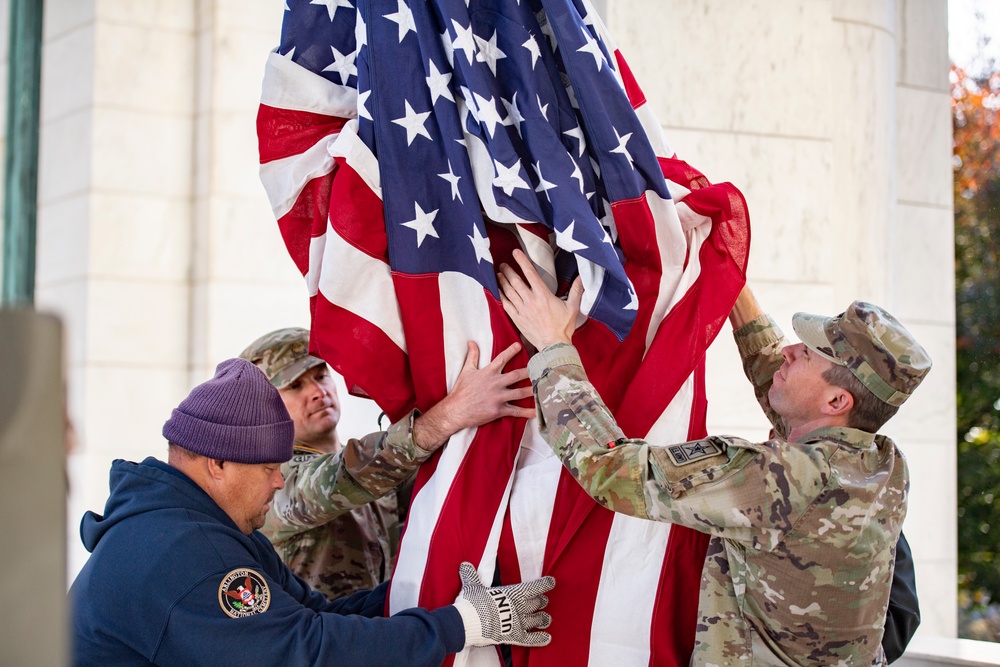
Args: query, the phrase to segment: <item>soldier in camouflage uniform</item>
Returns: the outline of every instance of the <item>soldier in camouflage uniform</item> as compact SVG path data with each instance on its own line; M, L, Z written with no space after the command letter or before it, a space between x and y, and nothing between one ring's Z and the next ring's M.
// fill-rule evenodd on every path
M308 353L308 331L297 327L273 331L251 344L241 355L262 370L280 394L296 426L293 458L282 466L286 487L276 492L263 531L287 566L330 599L345 597L359 590L370 589L389 578L398 552L400 524L396 490L446 439L463 427L482 424L503 414L534 413L531 409L513 407L507 402L531 396L531 388L507 389L528 376L525 369L502 375L500 370L518 349L508 349L482 371L476 370L478 355L468 363L451 394L425 415L410 414L385 431L341 443L336 429L341 411L336 389L326 362ZM421 428L429 421L441 432L439 436L421 438ZM470 402L478 413L470 413Z
M514 253L528 283L504 264L500 278L505 309L538 352L529 363L541 432L568 469L594 499L610 509L643 518L682 524L712 534L703 573L693 665L883 665L887 661L880 643L893 572L894 549L906 510L908 478L905 460L890 439L874 434L923 379L932 364L926 352L891 315L873 305L857 301L834 319L797 313L792 324L803 343L788 345L775 323L761 312L749 289L742 292L730 317L746 373L776 435L762 444L730 436L659 446L624 436L586 376L571 342L582 291L577 281L565 303L550 294L522 253Z

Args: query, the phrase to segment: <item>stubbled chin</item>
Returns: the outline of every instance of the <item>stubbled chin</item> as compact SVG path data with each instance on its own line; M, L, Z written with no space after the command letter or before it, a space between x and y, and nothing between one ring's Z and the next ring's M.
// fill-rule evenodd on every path
M251 524L251 533L253 530L257 530L263 527L266 521L266 510L252 519Z

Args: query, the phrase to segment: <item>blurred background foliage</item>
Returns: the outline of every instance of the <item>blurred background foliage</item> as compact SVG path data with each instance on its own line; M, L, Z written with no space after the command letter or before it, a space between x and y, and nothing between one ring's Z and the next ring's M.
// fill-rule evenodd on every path
M974 74L953 66L951 72L952 106L954 130L954 177L956 296L959 591L959 633L961 637L1000 642L1000 277L1000 87L1000 72L991 61Z

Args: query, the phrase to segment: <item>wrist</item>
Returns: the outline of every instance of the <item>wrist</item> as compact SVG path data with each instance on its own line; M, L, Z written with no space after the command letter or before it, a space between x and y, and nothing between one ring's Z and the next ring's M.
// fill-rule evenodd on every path
M465 633L465 646L483 646L489 644L482 635L482 624L478 612L472 603L460 596L453 605L459 613L462 619Z
M734 330L757 318L763 313L752 291L746 286L744 286L737 298L731 311L729 319Z
M455 431L450 429L446 416L448 411L442 407L447 401L447 397L426 412L417 417L413 424L412 438L415 446L429 452L433 452L440 448Z
M560 343L571 344L571 337L564 334L549 334L538 339L537 343L533 343L538 351L542 350L546 348Z

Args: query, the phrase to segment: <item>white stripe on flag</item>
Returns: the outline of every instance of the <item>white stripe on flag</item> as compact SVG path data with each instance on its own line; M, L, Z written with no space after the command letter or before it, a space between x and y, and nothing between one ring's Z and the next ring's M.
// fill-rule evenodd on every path
M462 369L466 358L468 341L472 340L478 344L480 352L479 367L485 367L492 359L492 352L494 343L490 312L482 284L470 276L453 271L439 273L438 282L443 325L443 346L445 357L447 388L451 389Z
M319 292L320 277L323 269L323 260L328 232L324 232L324 234L310 238L309 257L309 263L307 272L305 277L308 293L311 298ZM327 231L330 229L328 224Z
M511 524L521 578L525 581L541 577L544 555L562 467L562 463L538 432L537 418L533 418L526 425L510 500Z
M644 438L650 444L656 446L663 446L668 444L685 442L689 439L690 417L694 402L694 377L689 375L666 408L658 417Z
M259 174L276 219L280 219L291 210L306 184L313 179L330 173L335 165L328 148L333 140L333 136L326 136L302 153L261 164Z
M438 518L453 481L477 429L473 428L464 430L452 436L442 453L434 473L414 497L409 508L405 535L400 544L400 549L390 588L390 615L418 605L421 584L426 568L430 542Z
M453 667L502 667L503 663L497 653L496 647L492 646L484 647L468 647L456 655L453 663Z
M683 234L675 205L672 200L661 198L652 191L647 191L645 200L655 221L656 242L659 252L662 272L655 304L646 337L645 346L648 349L659 326L669 310L668 306L674 303L683 270L686 251L686 241Z
M618 667L645 667L649 664L650 625L657 598L658 586L671 525L655 522L616 513L606 546L591 630L589 665L614 665Z
M672 199L679 204L691 191L685 186L668 179L665 179L669 193Z
M606 272L603 267L578 255L574 255L584 290L581 302L580 310L581 314L589 316L592 308L598 295L602 294ZM631 282L629 286L632 289Z
M634 110L647 136L657 158L672 158L676 154L648 103L644 103Z
M705 227L707 232L711 227L711 218L695 212L683 201L679 201L676 207L683 231L687 232L696 228Z
M511 499L512 485L518 473L514 473L509 478L497 513L494 520L489 537L485 546L483 556L477 568L482 581L488 584L493 580L497 561L497 555L506 507ZM455 655L453 667L500 667L502 663L494 647L469 647ZM529 423L522 434L522 448L531 437ZM519 450L513 467L516 471L523 450ZM544 544L544 535L540 543ZM522 580L528 579L522 575Z
M616 513L606 549L591 632L590 665L614 665L645 667L649 661L650 625L656 604L657 586L652 582L659 582L671 525ZM653 445L687 441L694 396L694 378L689 377L646 435L645 440ZM626 647L621 640L623 636L631 638Z
M700 253L701 247L708 237L711 231L711 224L696 226L685 234L686 242L690 247L688 261L674 297L668 308L673 309L689 288L695 284L701 274Z
M477 430L473 428L461 431L453 436L443 450L434 473L412 500L407 519L406 535L402 541L390 591L390 612L394 613L418 605L421 582L426 569L431 537L452 484ZM493 345L493 335L489 325L491 318L482 286L469 276L453 272L439 274L439 300L442 306L444 328L442 345L445 356L445 372L448 389L452 387L464 363L468 340L474 340L480 347L480 365L488 364Z
M518 224L513 227L517 232L522 248L547 287L554 293L557 288L557 280L555 274L555 266L553 249L549 242L534 234L521 228Z
M268 106L289 110L302 111L343 118L355 118L357 114L357 88L338 85L318 75L295 63L289 58L272 51L269 55L265 65L265 73L262 86L261 103Z
M334 157L343 157L346 162L361 178L378 198L382 200L380 173L377 159L357 134L358 123L355 118L345 124L339 135L329 148L330 155Z
M389 265L362 252L342 238L328 225L322 265L325 269L317 278L313 278L310 270L310 280L317 280L318 289L328 301L370 322L381 330L405 353L407 349ZM349 276L351 280L345 280L344 276Z

